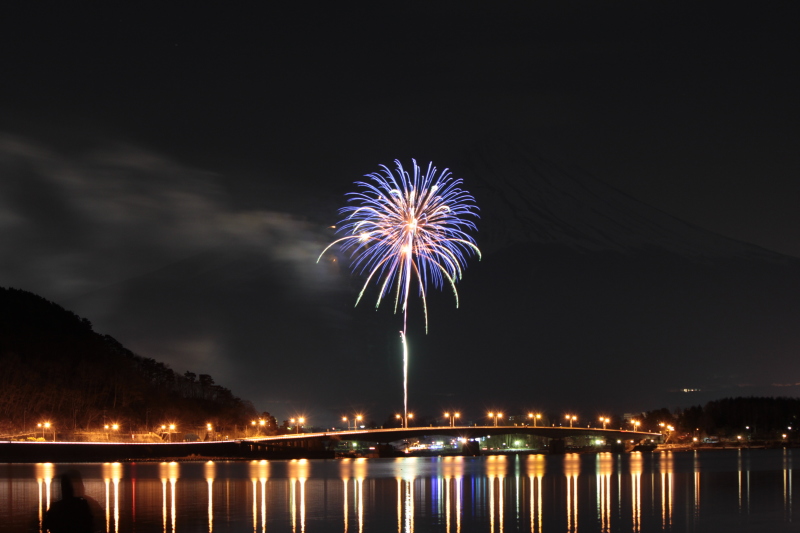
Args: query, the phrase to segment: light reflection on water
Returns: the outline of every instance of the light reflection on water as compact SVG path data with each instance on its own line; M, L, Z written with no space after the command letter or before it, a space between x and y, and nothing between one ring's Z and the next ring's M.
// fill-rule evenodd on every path
M44 512L61 494L58 475L72 468L82 472L87 496L97 501L101 516L95 516L96 524L108 533L133 530L170 532L287 531L294 533L334 532L354 533L396 531L400 533L483 531L494 533L564 531L568 533L611 533L661 531L790 531L799 529L794 521L793 450L745 450L547 456L539 455L465 457L227 462L64 464L7 464L0 468L0 529L12 531L40 531Z

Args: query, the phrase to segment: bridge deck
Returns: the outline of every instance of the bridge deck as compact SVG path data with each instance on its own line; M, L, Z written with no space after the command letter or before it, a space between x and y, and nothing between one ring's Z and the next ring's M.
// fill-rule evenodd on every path
M278 435L245 439L251 442L283 442L312 439L361 441L387 443L425 436L449 436L468 439L494 435L523 434L558 439L581 436L594 436L608 439L640 441L646 439L659 439L663 436L659 433L596 428L529 426L438 426L434 427L422 427L352 430Z

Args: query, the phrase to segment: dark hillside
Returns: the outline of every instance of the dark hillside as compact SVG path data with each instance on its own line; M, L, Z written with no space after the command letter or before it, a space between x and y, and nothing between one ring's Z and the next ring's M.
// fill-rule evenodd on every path
M216 384L209 374L177 373L164 364L153 359L137 356L111 337L94 332L90 321L34 294L11 288L0 288L0 390L0 430L3 434L31 432L41 420L51 421L60 434L102 428L105 423L118 423L124 431L147 431L165 422L178 424L187 431L211 422L221 431L243 425L256 416L251 404L236 397L228 389Z

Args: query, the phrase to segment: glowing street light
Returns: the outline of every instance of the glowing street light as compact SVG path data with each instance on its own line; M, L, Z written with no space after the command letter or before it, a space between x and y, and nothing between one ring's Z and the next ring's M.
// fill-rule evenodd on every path
M639 426L641 425L641 422L637 420L631 420L630 423L631 423L633 427L633 431L637 431Z
M42 439L44 439L45 432L46 428L48 431L51 427L51 423L49 422L42 422L44 423L39 423L38 422L37 427L42 429ZM55 441L55 431L53 431L53 441Z
M290 419L290 423L294 425L295 425L296 422L296 433L299 434L300 425L304 423L305 419L302 417L298 417L297 419L293 418Z
M352 420L353 424L352 428L353 430L357 429L358 424L362 421L363 417L363 416L359 414L354 416ZM348 431L349 430L351 429L350 424L350 419L347 418L349 417L343 416L342 421L346 423Z
M450 413L445 411L444 416L449 419L450 427L454 427L455 418L456 419L460 417L460 413L458 412Z
M570 429L571 428L573 427L573 423L577 420L577 416L575 415L568 415L570 414L564 416L569 421L570 425Z
M497 427L498 425L498 418L502 417L502 412L498 412L494 413L489 411L488 416L489 418L493 418L494 420L494 426Z
M408 413L406 419L403 419L403 416L399 414L396 414L396 419L401 420L401 424L403 428L408 428L410 420L412 420L414 416L413 413Z
M536 427L537 425L537 421L541 420L541 414L537 413L536 414L532 413L528 413L528 418L533 421L533 426Z
M170 442L172 442L172 434L175 432L176 426L175 424L171 424L167 425L163 424L161 426L162 432L167 432L169 439Z
M600 419L599 419L603 426L604 431L605 430L607 425L610 421L611 420L607 417L600 417Z

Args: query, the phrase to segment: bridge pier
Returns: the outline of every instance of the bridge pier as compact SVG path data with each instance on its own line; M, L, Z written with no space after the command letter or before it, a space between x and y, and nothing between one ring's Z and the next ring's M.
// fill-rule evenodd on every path
M468 441L464 443L461 449L461 455L466 456L478 456L482 455L480 442L472 440L468 440Z
M562 454L566 454L566 441L563 439L550 439L548 448L551 455Z

